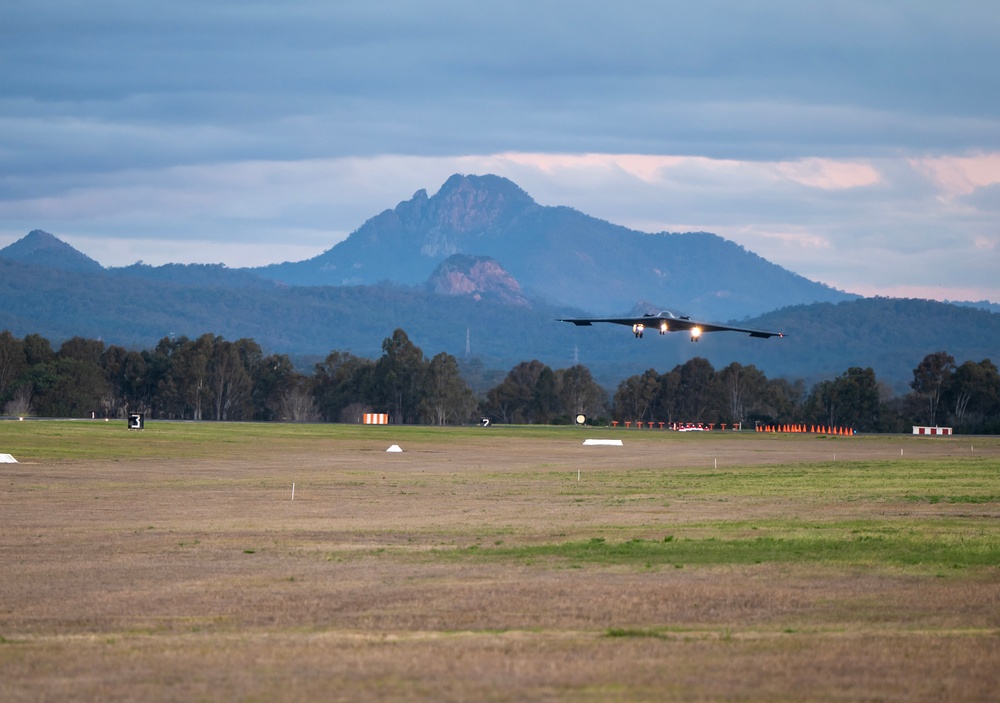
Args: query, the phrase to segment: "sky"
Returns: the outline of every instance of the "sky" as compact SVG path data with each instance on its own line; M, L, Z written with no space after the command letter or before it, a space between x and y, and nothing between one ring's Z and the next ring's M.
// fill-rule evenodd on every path
M807 278L862 295L1000 302L1000 4L990 0L841 0L829 3L776 0L670 0L564 1L372 0L196 1L6 0L0 7L0 248L36 229L48 231L105 265L219 262L236 268L310 258L332 247L378 213L425 189L433 195L452 173L497 174L511 179L542 205L563 205L644 232L711 231Z

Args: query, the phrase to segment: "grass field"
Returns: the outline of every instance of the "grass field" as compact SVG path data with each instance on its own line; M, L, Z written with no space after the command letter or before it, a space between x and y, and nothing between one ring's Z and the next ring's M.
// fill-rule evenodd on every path
M529 427L439 428L148 422L144 432L128 432L124 422L0 421L0 453L12 453L20 463L0 465L0 701L129 700L226 701L372 700L995 701L1000 682L1000 438L774 435ZM623 438L622 447L584 447L583 438Z

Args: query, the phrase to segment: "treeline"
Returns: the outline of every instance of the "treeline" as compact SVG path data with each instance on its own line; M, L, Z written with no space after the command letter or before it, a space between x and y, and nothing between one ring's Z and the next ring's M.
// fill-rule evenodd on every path
M948 425L964 433L1000 433L1000 373L990 360L957 364L952 356L943 351L927 355L913 371L912 391L899 397L877 379L872 368L851 367L835 379L822 381L807 390L802 381L770 380L758 369L735 362L716 372L708 361L696 357L662 375L651 369L622 381L612 401L616 418L624 420L679 422L739 422L746 426L796 424L849 427L862 432L908 432L913 425Z
M694 358L663 374L652 369L622 381L611 398L582 364L556 370L536 360L516 364L501 381L479 394L473 391L455 357L443 352L428 359L400 328L382 343L382 356L373 360L334 350L308 374L297 371L287 355L265 355L253 339L226 340L216 335L162 339L153 350L137 351L76 336L54 350L48 340L34 333L19 340L8 331L0 332L0 407L7 416L124 418L129 412L141 412L154 419L358 422L364 412L388 412L393 423L463 424L487 417L502 423L570 423L581 414L591 423L638 421L763 424L800 423L851 427L862 432L906 432L913 425L948 424L966 433L1000 433L1000 374L991 360L958 364L945 351L927 355L913 371L912 392L896 398L869 368L852 367L838 377L807 389L803 382L768 378L754 366L732 363L718 371L704 358Z

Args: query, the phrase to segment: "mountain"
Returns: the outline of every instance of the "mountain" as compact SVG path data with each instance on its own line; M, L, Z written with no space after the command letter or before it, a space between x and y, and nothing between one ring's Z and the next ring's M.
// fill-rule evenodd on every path
M857 298L788 271L710 232L645 234L603 221L569 208L541 206L512 181L493 175L453 175L432 198L422 189L409 200L368 220L349 237L317 257L303 261L277 264L257 269L258 274L292 285L358 285L389 281L411 285L423 284L439 264L454 254L491 257L516 279L526 295L554 305L570 305L600 314L622 313L643 299L663 301L672 309L701 318L726 319L764 313L782 305L818 302L836 302Z
M368 221L351 236L316 259L256 269L232 269L219 265L132 266L107 269L52 235L36 230L0 251L0 327L20 336L38 332L56 344L77 334L132 348L152 348L162 337L213 333L229 339L253 338L269 353L285 353L300 361L300 368L336 349L373 358L381 354L381 343L399 326L429 355L444 351L463 359L467 349L490 368L508 370L521 361L537 359L559 369L581 362L611 389L627 376L653 368L664 372L695 356L705 357L718 369L733 361L757 366L770 377L815 381L837 376L851 366L872 367L880 379L904 391L914 368L929 352L948 351L960 362L995 357L1000 346L1000 315L984 308L916 300L860 299L804 279L714 235L703 233L649 235L608 224L568 208L540 206L511 181L494 176L453 176L433 198L423 192ZM731 333L710 334L694 345L681 333L635 340L628 329L614 324L577 328L556 318L654 311L663 308L709 321L785 332L785 339L758 340ZM337 280L351 285L302 285Z
M124 276L114 271L62 271L0 257L0 326L19 337L38 332L56 345L77 334L130 348L151 349L165 336L195 337L210 332L231 340L247 337L256 340L267 353L288 353L305 372L332 350L349 351L361 357L378 358L383 340L400 326L429 357L443 351L463 360L467 349L488 368L506 371L521 361L537 359L557 369L584 363L601 383L613 390L622 379L650 368L665 372L695 356L705 357L719 370L734 361L761 369L771 378L802 379L809 384L838 376L852 366L873 367L878 378L901 392L912 378L912 370L929 352L948 351L958 362L996 358L1000 343L1000 314L933 301L878 298L792 306L739 322L742 326L783 331L787 337L762 340L735 333L710 333L696 344L680 333L635 339L629 328L616 325L581 327L555 321L557 317L580 316L583 311L531 301L528 307L453 288L441 294L425 286L381 285L332 287L189 285Z
M509 304L483 296L434 293L426 286L411 287L394 285L325 287L256 286L239 288L207 285L194 286L122 276L106 270L95 273L64 271L0 258L0 330L6 329L20 337L37 332L57 344L77 334L132 348L151 348L168 335L195 337L208 332L230 339L253 338L268 352L284 353L297 358L321 358L333 350L346 350L363 357L378 358L383 340L400 326L431 355L443 350L461 357L470 337L474 354L495 368L512 367L523 353L551 358L560 341L548 338L559 312L551 308ZM533 349L532 340L540 340L546 348Z
M51 234L41 230L33 230L21 239L0 250L0 256L11 261L16 261L28 264L40 264L59 270L96 273L103 270L102 265Z

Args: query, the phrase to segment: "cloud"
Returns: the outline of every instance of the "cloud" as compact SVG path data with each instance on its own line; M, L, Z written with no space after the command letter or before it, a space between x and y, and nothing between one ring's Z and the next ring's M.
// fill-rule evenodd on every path
M1000 184L1000 153L991 153L968 156L957 156L953 155L915 158L910 160L911 165L929 177L942 192L945 197L951 197L957 195L968 195L983 187Z
M333 245L369 217L424 188L432 191L453 172L508 175L544 204L563 204L642 231L713 230L801 274L853 290L949 289L976 287L1000 300L996 279L1000 157L1000 5L964 0L948 3L852 0L819 4L778 0L669 3L652 0L474 3L452 0L236 2L13 1L0 8L0 245L38 226L85 245L101 263L197 260L243 265L309 256Z
M994 216L966 205L963 219L956 220L955 207L948 198L921 197L916 204L910 199L916 181L926 193L945 193L934 174L909 159L761 161L715 160L702 157L595 154L506 153L445 158L384 155L380 157L225 163L94 176L88 187L71 189L59 196L0 203L0 220L47 228L106 265L124 265L141 258L148 263L221 261L235 267L307 258L328 249L372 216L425 188L432 192L452 173L497 173L513 179L543 205L569 205L594 216L643 231L713 231L793 271L846 290L871 294L902 290L928 290L955 300L959 291L978 289L981 297L1000 299L995 273L1000 267ZM10 232L10 242L25 232Z

